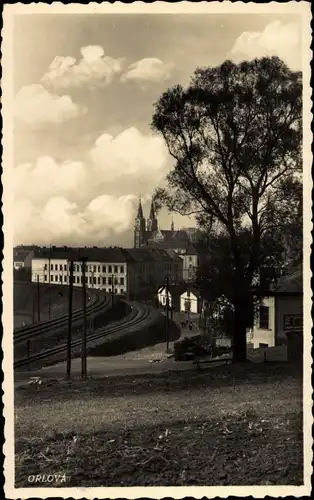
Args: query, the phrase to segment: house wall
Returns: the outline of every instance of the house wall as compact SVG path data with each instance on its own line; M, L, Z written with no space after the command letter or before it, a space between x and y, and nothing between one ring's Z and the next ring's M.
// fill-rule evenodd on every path
M254 328L249 330L247 334L247 343L253 345L253 348L258 348L260 344L266 344L270 347L275 346L275 301L274 297L267 297L263 299L261 306L263 305L269 308L269 329L264 329L260 328L259 323L259 317L256 318Z
M166 302L167 294L165 289L164 288L161 290L159 290L157 295L158 297L158 301L160 305L164 307L166 306ZM172 296L170 292L168 292L169 303L169 307L172 307Z
M294 318L300 319L300 315L302 320L302 326L303 324L303 298L300 294L300 296L281 296L276 297L276 344L280 345L282 344L286 344L287 340L287 332L289 331L289 326L286 324L285 326L285 316L289 316ZM290 329L297 331L300 329L297 327L293 326ZM303 331L303 327L299 331Z
M185 301L189 299L191 304L190 311L192 313L198 314L198 298L191 292L190 291L190 296L187 291L180 295L180 311L184 312L186 310L185 307Z
M85 275L86 275L88 288L100 289L110 293L113 287L115 294L121 295L127 293L127 266L125 262L110 263L104 262L89 261L86 265ZM74 262L74 270L73 277L75 286L82 286L82 277L81 262ZM113 284L111 283L113 278Z
M153 261L129 263L128 266L128 277L127 275L129 294L137 294L146 288L150 288L153 294L157 288L165 284L165 281L168 276L170 284L172 281L177 282L182 281L182 262L177 260L171 261Z
M40 283L49 283L49 273L50 275L50 284L68 284L68 267L66 259L54 259L50 261L50 274L49 271L49 259L41 258L42 259L32 259L32 281L37 282L38 277Z
M24 261L24 265L23 267L27 268L31 268L32 266L32 261L34 253L33 251L30 251L28 255L27 256Z
M105 291L110 292L112 288L112 274L114 281L114 290L116 294L125 294L127 291L127 266L125 262L113 263L87 262L86 267L87 288L92 288L101 289ZM67 259L50 259L50 264L48 259L32 259L32 281L36 283L38 275L40 283L63 284L67 285L69 282L69 263ZM82 270L80 262L74 262L73 282L75 286L82 286ZM50 274L49 271L49 264L50 266Z
M15 261L13 265L15 270L20 270L18 269L24 268L24 262L22 261Z
M30 251L26 256L24 260L14 260L13 258L13 266L15 270L17 270L23 268L29 268L29 270L32 266L32 260L34 252L32 251Z

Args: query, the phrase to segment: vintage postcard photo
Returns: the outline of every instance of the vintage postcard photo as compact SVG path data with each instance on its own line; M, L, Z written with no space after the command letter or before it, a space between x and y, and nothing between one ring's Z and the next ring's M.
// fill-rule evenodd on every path
M310 271L312 162L310 63L311 59L310 3L301 2L258 4L226 1L218 2L63 4L4 5L2 45L3 188L4 248L3 271L3 350L5 438L5 492L7 498L161 498L250 496L309 496L312 470L311 301Z

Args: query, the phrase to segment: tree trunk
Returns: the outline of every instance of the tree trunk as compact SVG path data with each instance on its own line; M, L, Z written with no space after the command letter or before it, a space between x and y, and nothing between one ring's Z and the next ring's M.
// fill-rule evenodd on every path
M234 340L233 361L235 363L242 362L246 362L247 346L246 334L247 324L247 319L248 307L247 301L243 300L239 300L235 305L234 318L234 329L233 336Z

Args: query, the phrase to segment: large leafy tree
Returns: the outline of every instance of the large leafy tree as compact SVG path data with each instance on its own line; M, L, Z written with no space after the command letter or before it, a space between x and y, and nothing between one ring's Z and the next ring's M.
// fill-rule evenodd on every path
M225 235L230 257L228 274L233 290L231 294L235 310L234 339L234 360L239 361L246 360L246 329L252 283L261 266L263 243L297 220L299 214L301 190L302 77L300 73L290 71L280 59L274 57L258 59L236 65L229 61L216 68L197 69L187 89L177 85L163 94L155 105L151 128L163 136L173 161L173 166L167 178L168 189L159 189L155 194L155 200L182 214L195 214L199 223L206 228L214 227L217 234Z

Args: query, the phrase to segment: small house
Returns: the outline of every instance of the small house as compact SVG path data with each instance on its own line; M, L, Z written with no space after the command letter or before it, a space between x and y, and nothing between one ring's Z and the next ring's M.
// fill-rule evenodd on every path
M256 318L254 328L248 331L247 338L248 345L252 344L253 348L278 346L287 343L287 335L291 332L297 333L303 336L303 281L302 270L299 269L292 273L288 276L284 276L278 280L278 282L269 292L268 297L263 298L260 305L258 317Z
M158 303L163 307L166 307L167 303L167 296L168 298L168 302L169 308L171 308L175 311L180 312L180 299L181 295L186 289L186 285L182 284L173 284L168 286L168 290L166 286L167 285L163 285L158 289L157 294Z
M34 252L32 251L20 249L15 249L13 253L13 265L15 270L18 270L24 268L30 269L32 265L32 260Z
M200 313L201 309L201 300L200 293L197 289L188 287L181 293L180 298L180 312L189 312L195 314L196 314Z

